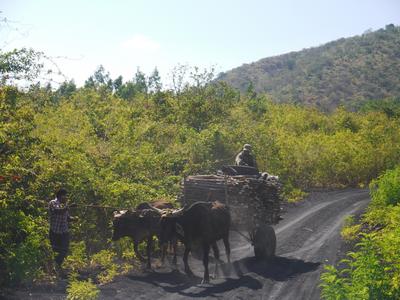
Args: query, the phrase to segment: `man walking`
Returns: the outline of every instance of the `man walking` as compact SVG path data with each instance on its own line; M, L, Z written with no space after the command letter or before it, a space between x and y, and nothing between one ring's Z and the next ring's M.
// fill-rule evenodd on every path
M67 254L69 246L69 232L68 223L74 219L69 215L67 200L67 191L64 189L59 189L56 194L56 198L49 202L50 224L50 230L49 235L50 241L52 248L56 255L55 257L56 267L57 272L62 276L64 276L61 266Z

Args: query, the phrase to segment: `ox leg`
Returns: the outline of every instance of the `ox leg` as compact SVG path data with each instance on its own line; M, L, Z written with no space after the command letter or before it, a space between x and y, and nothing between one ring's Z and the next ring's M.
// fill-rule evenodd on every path
M151 252L153 244L153 240L152 236L149 236L147 240L147 245L146 249L147 255L147 268L150 269L151 269Z
M185 249L183 259L185 272L188 276L193 277L194 277L194 275L190 268L188 264L188 256L191 249L190 247L185 245Z
M216 242L215 242L213 243L212 244L212 248L214 253L214 257L216 262L215 266L215 270L214 273L213 278L216 278L218 274L218 266L220 262L221 264L220 255L219 249Z
M173 250L173 239L170 239L172 240L168 242L168 250L170 254Z
M139 241L135 240L134 241L134 249L136 256L140 259L138 260L144 261L144 258L139 251L138 248Z
M167 244L162 244L160 248L161 248L161 262L163 266L165 262L165 258L167 254L167 246L168 248Z
M230 250L231 252L230 248L229 237L228 235L223 238L223 242L225 247L226 254L228 263L230 263Z
M232 265L229 263L231 262L230 257L230 251L229 235L226 235L223 239L223 243L224 243L226 255L227 256L228 268L224 269L226 273L226 274L230 274L231 272Z
M204 243L203 246L203 256L204 274L202 284L205 283L209 283L209 271L208 267L209 259L209 254L210 246L208 243Z
M176 267L177 263L177 239L173 239L171 243L172 243L173 253L173 258L172 262L174 266L175 265Z

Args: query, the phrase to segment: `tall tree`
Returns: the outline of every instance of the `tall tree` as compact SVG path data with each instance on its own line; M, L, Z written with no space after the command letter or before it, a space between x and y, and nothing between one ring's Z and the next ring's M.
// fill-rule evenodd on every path
M76 85L73 79L69 81L66 81L61 84L56 91L56 94L60 97L70 97L77 89Z
M148 91L148 85L145 74L138 68L134 78L135 85L136 91L140 92L141 93L145 93L145 95Z
M0 85L4 85L21 79L30 81L36 78L40 73L43 67L41 60L43 53L36 51L32 49L23 48L21 49L15 49L8 52L3 52L0 48Z
M112 92L113 90L113 82L111 78L110 79L110 75L101 64L95 71L93 75L88 78L85 82L85 88L88 88L101 89L105 91Z
M121 76L117 77L113 82L113 88L115 93L117 93L117 92L121 87L123 84L123 77Z
M160 76L157 68L155 68L153 72L148 79L148 88L150 92L160 92L162 88L161 78Z

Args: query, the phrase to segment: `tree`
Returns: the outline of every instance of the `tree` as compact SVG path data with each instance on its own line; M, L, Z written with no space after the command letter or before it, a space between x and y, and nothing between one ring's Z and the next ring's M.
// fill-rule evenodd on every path
M148 80L148 85L149 91L154 92L160 92L162 88L161 78L157 69L156 67L153 72L150 76Z
M101 64L95 71L93 75L88 78L85 82L84 87L86 88L101 89L110 92L112 92L113 88L113 82L111 78L110 79L110 75Z
M26 80L30 81L37 77L40 73L43 67L43 63L40 62L43 56L43 52L38 52L32 49L23 48L21 49L15 49L11 51L7 52L0 51L0 85L4 85L9 84L17 80Z
M117 77L113 82L113 86L114 92L117 92L121 87L123 83L123 77L121 76Z
M257 96L257 92L255 90L253 82L249 81L251 82L248 85L248 87L246 91L246 94L249 99L255 99Z
M185 80L187 76L189 66L185 65L179 64L178 65L174 67L171 74L172 84L172 88L175 94L180 94L183 89L186 83Z
M136 90L136 86L132 81L128 81L128 82L122 84L119 88L115 90L115 94L120 97L126 100L130 100L133 99L137 91Z
M64 81L59 87L56 91L57 96L67 98L71 96L77 89L75 82L72 80L68 81Z
M93 77L94 76L91 76L85 81L84 86L86 88L90 88L94 89L96 86L95 81Z
M106 72L103 66L101 64L96 71L94 73L94 79L99 85L103 85L108 83L109 79L110 79L109 72Z
M138 92L147 94L148 90L148 86L145 74L138 68L134 78L135 88Z

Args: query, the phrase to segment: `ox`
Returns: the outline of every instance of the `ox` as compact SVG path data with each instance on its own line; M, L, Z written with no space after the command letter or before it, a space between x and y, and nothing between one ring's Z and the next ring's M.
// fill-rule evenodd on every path
M222 238L225 247L228 263L230 262L230 256L229 233L231 219L229 210L227 206L218 202L196 202L189 207L181 210L170 213L164 213L161 218L161 224L160 243L165 243L175 236L184 243L185 249L183 258L185 271L189 276L194 276L188 264L188 256L192 248L194 242L200 242L203 248L203 260L204 270L203 283L209 283L209 272L208 268L210 245L213 249L216 262L216 272L220 261L218 248L216 242Z
M156 200L150 203L146 202L141 203L137 205L136 210L151 209L155 210L153 209L155 208L157 212L157 209L161 210L168 209L174 209L172 203L167 202L163 200Z
M156 208L147 203L142 203L137 206L136 210L132 211L124 210L114 212L113 225L113 231L112 240L115 241L126 236L132 238L134 245L134 250L140 260L145 260L138 250L139 242L146 241L147 267L151 269L151 251L153 244L153 236L159 236L160 232L160 221L162 209L159 208L173 208L172 204L157 202L155 204L158 208ZM174 252L173 264L176 264L176 238L175 243L171 242ZM162 263L164 261L166 250L164 246L162 249Z

